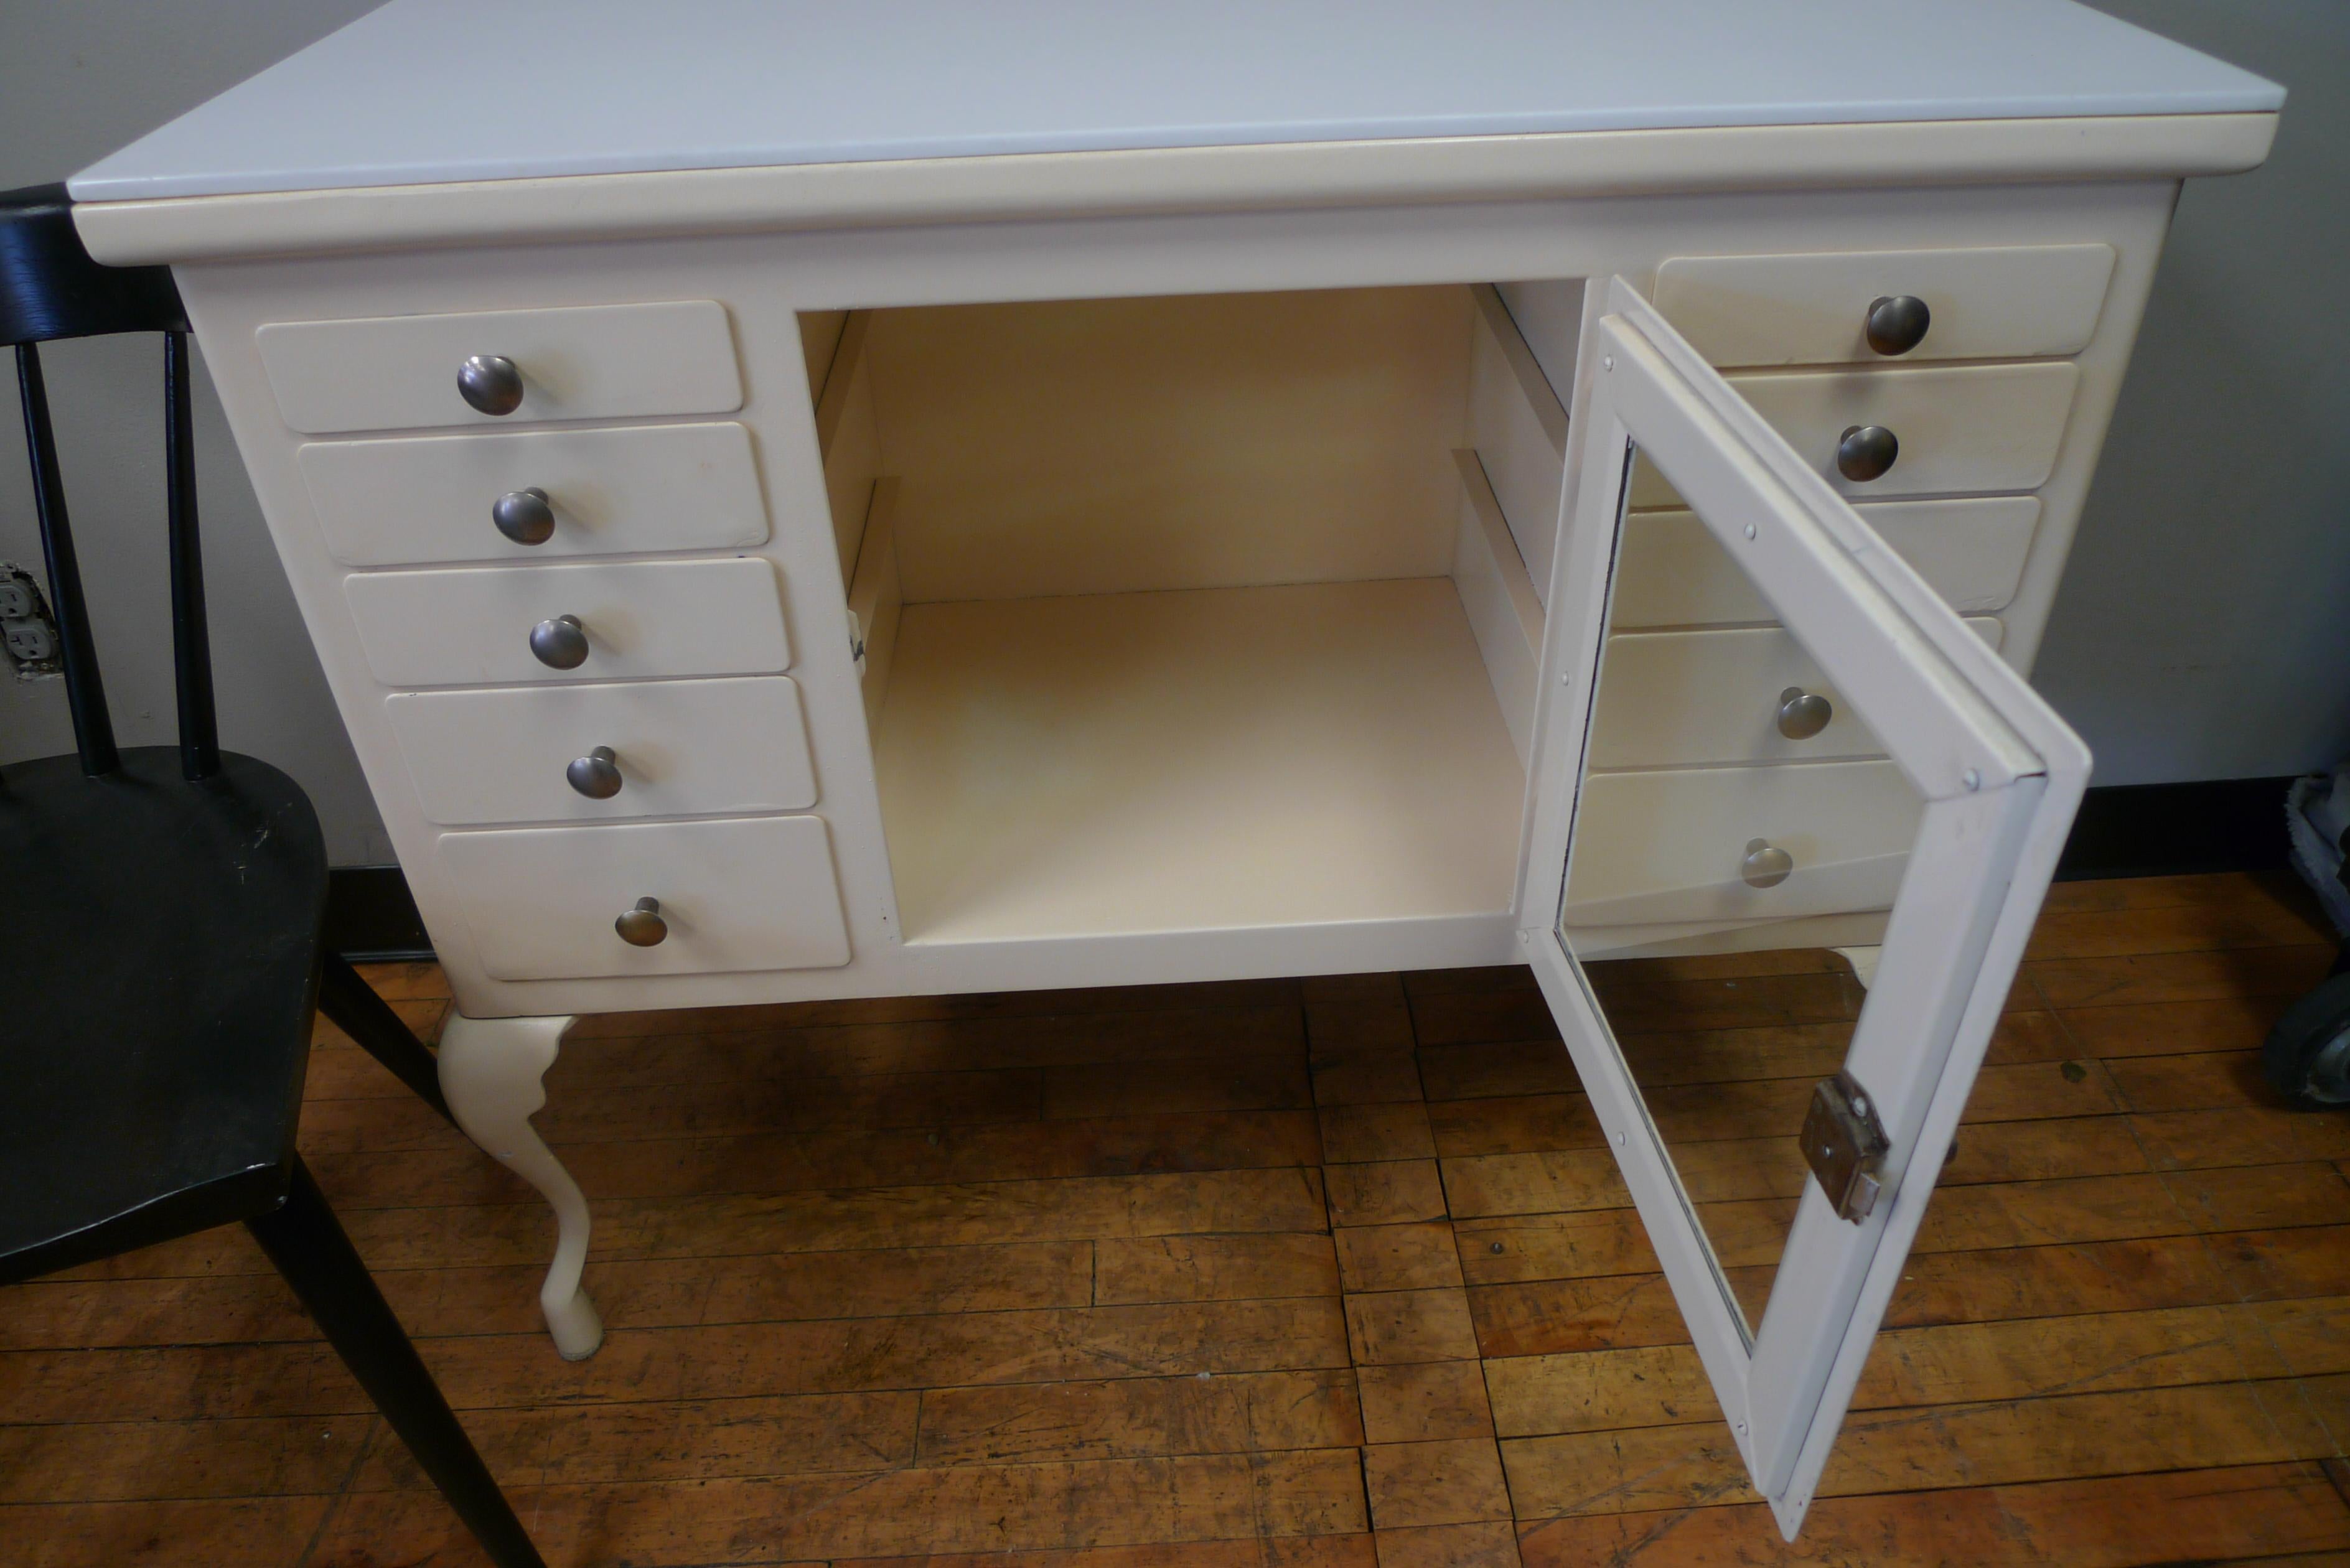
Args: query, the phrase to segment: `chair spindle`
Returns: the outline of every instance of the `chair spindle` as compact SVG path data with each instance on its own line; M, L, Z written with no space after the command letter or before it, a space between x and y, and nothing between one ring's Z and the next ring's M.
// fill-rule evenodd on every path
M221 771L203 576L192 419L192 367L186 332L172 329L164 335L168 521L175 676L182 777L192 781L212 776Z
M26 340L15 346L37 521L49 583L52 610L58 627L63 671L80 766L86 776L98 777L118 771L119 759L84 601L36 344Z

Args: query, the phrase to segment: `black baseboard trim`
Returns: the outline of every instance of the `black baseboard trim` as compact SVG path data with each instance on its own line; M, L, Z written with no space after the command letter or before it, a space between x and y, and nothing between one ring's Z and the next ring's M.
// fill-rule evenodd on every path
M434 955L417 908L398 865L379 866L335 867L330 870L325 935L327 947L352 961L429 961Z
M2058 864L2056 880L2071 880L2276 869L2289 865L2283 802L2292 776L2089 788ZM416 906L398 866L337 867L330 872L327 928L328 946L353 961L427 961L434 956Z
M2290 863L2283 801L2293 776L2287 776L2137 785L2097 786L2088 789L2059 862L2055 879L2069 880L2281 869Z

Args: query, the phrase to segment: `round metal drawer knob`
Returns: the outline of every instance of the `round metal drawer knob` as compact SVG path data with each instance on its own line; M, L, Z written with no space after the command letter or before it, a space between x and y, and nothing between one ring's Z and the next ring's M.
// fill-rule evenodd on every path
M1924 300L1907 295L1877 297L1870 303L1865 319L1865 337L1870 349L1880 356L1898 357L1917 348L1923 340L1930 326L1930 312Z
M1786 879L1795 867L1792 856L1785 850L1759 838L1749 842L1741 867L1741 875L1746 884L1758 889L1775 887Z
M566 771L567 782L577 794L592 799L608 799L619 794L623 786L623 777L617 764L616 752L609 746L598 746L587 754L569 763Z
M1781 692L1776 715L1777 729L1783 737L1793 740L1807 740L1822 732L1834 717L1833 704L1826 697L1791 686Z
M615 921L615 929L623 940L639 947L651 947L660 944L668 934L668 925L660 913L660 904L657 898L647 897L639 898L632 909L621 914Z
M537 623L530 631L528 640L531 652L543 665L558 670L571 670L579 667L588 659L589 649L583 625L577 617L567 614Z
M509 415L521 406L524 397L524 382L518 368L511 358L496 355L472 355L463 360L457 374L458 389L467 404L481 413L493 416Z
M1863 483L1877 480L1891 470L1898 455L1899 442L1893 431L1878 425L1847 427L1841 434L1835 454L1836 471L1848 481Z
M541 488L530 487L504 493L493 504L492 514L494 524L502 535L517 545L535 545L546 543L554 534L556 522L547 493Z

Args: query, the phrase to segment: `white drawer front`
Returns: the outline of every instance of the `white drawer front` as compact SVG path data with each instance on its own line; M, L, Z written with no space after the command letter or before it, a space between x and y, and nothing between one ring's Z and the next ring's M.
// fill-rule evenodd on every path
M1886 361L1866 341L1864 324L1870 306L1880 297L1908 296L1924 301L1931 315L1926 336L1899 360L2069 356L2085 347L2094 333L2113 269L2116 253L2102 244L1970 249L1669 259L1659 270L1653 303L1710 362L1720 368Z
M396 694L385 705L427 819L445 826L521 822L604 821L649 816L734 814L807 808L817 795L796 684L786 676ZM611 749L621 782L619 793L600 800L582 794L567 782L566 768L600 746Z
M2036 496L2012 496L1872 504L1856 508L1865 520L1903 556L1951 607L1963 613L1999 610L2011 601L2020 583L2041 511ZM1612 609L1612 624L1622 628L1773 620L1776 613L1694 513L1674 510L1635 514L1626 520Z
M726 422L310 442L299 448L298 461L328 545L337 559L354 566L556 557L757 545L770 535L747 427ZM545 493L555 519L553 535L534 546L511 540L493 523L493 506L503 495L533 488Z
M813 815L701 822L462 832L442 835L438 846L484 968L493 978L513 981L834 967L847 962L849 950L826 824ZM613 922L645 896L656 898L669 934L658 946L636 947L619 939Z
M1594 769L1656 768L1703 763L1822 760L1876 755L1883 747L1790 633L1776 627L1731 629L1620 634L1607 640L1592 726L1591 764ZM1782 693L1792 687L1825 697L1835 710L1826 727L1804 740L1787 739L1776 727ZM1995 648L2002 628L1996 619L1976 618L1968 624Z
M781 672L791 662L775 569L762 558L738 558L354 574L344 580L346 595L370 671L386 686L410 687L606 680L658 677ZM584 663L569 670L550 668L532 655L528 635L538 622L568 615L580 619L590 649Z
M1588 779L1577 822L1565 919L1574 926L1752 919L1890 909L1922 814L1922 804L1894 763L1878 762L1604 774ZM1790 853L1795 867L1784 881L1768 889L1748 887L1741 873L1750 842L1759 838Z
M256 331L256 346L286 425L302 433L731 412L743 405L742 381L726 310L712 300L266 324ZM458 369L470 356L501 356L515 363L525 391L519 407L502 417L479 413L458 392Z
M1789 373L1731 377L1731 385L1838 491L1856 501L1931 494L2032 491L2048 480L2060 449L2079 372L2070 362L2036 364ZM1848 481L1836 470L1835 450L1847 428L1879 425L1893 431L1900 445L1893 468L1873 482ZM1678 499L1653 465L1644 463L1632 489L1633 506L1673 506Z

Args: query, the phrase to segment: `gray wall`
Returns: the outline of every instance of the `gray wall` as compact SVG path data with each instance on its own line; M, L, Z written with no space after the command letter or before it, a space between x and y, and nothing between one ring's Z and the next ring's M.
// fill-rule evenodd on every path
M2129 783L2312 772L2350 753L2350 5L2332 0L2101 0L2100 7L2282 81L2293 91L2273 161L2255 175L2189 185L2035 679L2098 753L2098 783ZM0 5L0 188L61 177L369 8L373 0L78 0L74 5ZM45 356L100 648L121 738L131 744L169 740L172 706L161 535L159 352L152 343L96 341L57 346ZM196 421L224 742L286 767L313 794L338 864L381 863L390 854L209 388L199 390ZM60 686L0 681L0 760L70 749ZM0 558L37 561L15 408L0 442Z
M2034 675L2034 683L2082 732L2096 756L2095 784L2312 773L2350 755L2350 6L2340 0L2095 0L2100 9L2284 83L2290 94L2271 161L2250 175L2189 182Z

